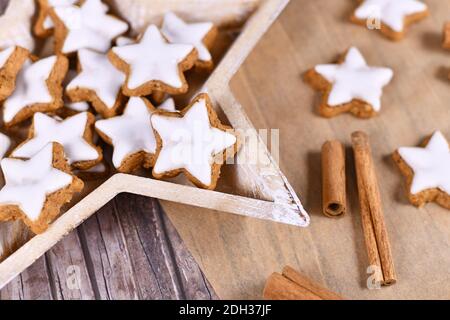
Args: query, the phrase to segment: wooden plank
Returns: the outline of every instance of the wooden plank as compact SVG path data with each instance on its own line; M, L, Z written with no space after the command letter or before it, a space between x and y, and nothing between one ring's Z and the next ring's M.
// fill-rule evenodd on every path
M95 298L95 294L90 280L83 252L77 231L75 230L68 235L59 242L46 254L50 277L49 281L52 287L55 299L62 300L90 300Z
M411 27L405 40L398 43L389 42L376 32L350 23L347 19L357 1L314 0L294 0L249 57L232 83L233 90L257 128L280 128L281 166L297 192L305 196L305 206L312 215L311 227L303 230L277 224L230 216L213 216L206 210L186 210L180 215L181 206L164 203L164 208L206 275L222 298L260 298L266 278L274 271L280 270L284 265L290 265L345 297L360 299L445 299L449 297L450 287L448 271L450 267L450 214L433 203L420 210L408 203L404 188L404 179L390 159L391 153L400 146L414 146L436 129L440 129L449 137L450 107L450 86L446 70L450 65L450 54L440 48L442 25L449 18L450 2L438 0L428 0L432 17ZM348 154L348 180L349 214L338 220L331 220L321 215L320 147L325 140L338 139L350 146L350 133L359 129L370 134L391 243L398 274L398 283L394 286L373 291L367 289L367 260L362 233L352 155ZM376 118L363 121L346 114L333 119L323 119L316 114L315 107L319 101L318 94L302 82L302 73L317 64L330 62L351 45L357 45L372 65L387 66L395 68L395 80L385 89L382 113Z
M162 210L160 206L158 206L158 214L161 220L165 230L167 239L170 239L169 243L171 247L172 251L178 271L179 277L184 293L185 300L218 300L219 298L199 267L197 263L187 249L181 238L166 214Z
M80 228L80 234L81 240L85 249L85 254L93 285L97 294L99 299L137 299L139 297L132 267L125 240L117 218L117 214L113 200L99 210L97 214L86 221Z
M122 194L115 198L116 209L119 214L119 218L126 239L139 289L141 298L146 299L181 299L185 298L177 273L177 267L174 263L173 256L164 227L161 222L158 203L154 200L143 197L137 197L127 194Z
M0 291L0 300L48 300L53 298L53 296L50 284L50 278L48 272L48 267L44 256L39 259L29 268L7 285L4 289Z

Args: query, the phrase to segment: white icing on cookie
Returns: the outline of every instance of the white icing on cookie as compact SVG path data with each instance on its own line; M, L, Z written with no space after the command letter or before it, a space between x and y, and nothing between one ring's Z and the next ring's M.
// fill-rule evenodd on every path
M448 143L443 135L440 131L436 131L425 148L409 147L403 147L398 150L401 157L414 172L414 176L410 190L413 195L429 189L438 188L450 195L450 148Z
M79 62L82 69L81 73L74 78L67 86L65 90L73 90L78 87L95 91L97 96L108 108L112 109L116 102L122 86L126 79L125 75L116 69L111 63L106 55L86 49L80 49L78 53Z
M421 1L415 0L366 0L355 10L355 15L357 18L362 20L367 19L377 19L389 27L396 32L402 32L404 29L404 23L407 16L423 12L427 10L427 5Z
M67 6L75 4L79 0L48 0L48 5L52 8ZM54 24L50 16L47 16L44 21L43 24L44 29L50 29L54 27Z
M203 40L207 34L211 31L214 26L214 24L210 22L200 23L186 23L171 11L165 15L162 28L161 29L162 34L172 43L191 44L197 49L199 56L199 60L208 62L212 60L212 57L208 49L203 42Z
M315 71L321 75L332 84L332 89L328 98L328 105L332 107L351 102L354 99L358 99L370 104L376 112L381 109L381 102L382 90L391 80L393 76L393 71L388 68L374 67L368 66L363 56L357 48L353 47L349 49L343 64L337 64L319 65L315 67Z
M34 221L38 220L44 205L47 196L70 185L73 179L72 176L53 167L53 144L48 144L32 158L26 161L8 158L1 161L1 165L5 178L5 185L0 191L0 205L17 205L30 220Z
M152 123L153 127L158 133L162 140L162 148L153 170L155 174L162 174L179 169L186 169L189 173L203 184L209 186L212 182L212 170L213 156L222 152L236 143L236 136L211 126L205 99L201 99L194 104L182 118L172 117L156 114L152 115Z
M158 29L154 24L148 27L139 43L120 47L114 47L112 50L117 56L130 66L130 73L127 85L131 90L135 89L153 80L158 80L174 88L181 88L183 83L179 73L179 64L191 53L194 48L192 45L178 44L169 44L163 37Z
M84 135L88 121L87 113L84 112L68 118L64 120L58 120L41 113L36 113L33 120L34 128L34 137L17 148L13 152L11 156L21 158L30 158L34 155L46 145L51 142L57 142L63 145L69 164L71 164L82 161L92 161L98 159L100 156L96 148L92 146L84 139Z
M11 145L11 139L6 135L2 133L0 133L0 159L3 159L9 149Z
M120 116L104 120L100 120L96 122L96 128L106 135L111 139L114 148L113 155L113 164L115 168L119 168L127 157L142 151L153 155L156 151L156 140L151 125L150 118L152 112L141 98L136 97L132 97L129 101L122 116Z
M116 42L116 46L120 47L123 46L130 45L135 43L135 40L131 38L123 36L121 36L117 38L115 42Z
M0 69L3 68L6 63L11 56L14 52L16 48L17 47L11 46L13 47L10 47L1 51L0 52Z
M176 105L175 107L175 102L173 98L169 98L163 102L157 109L163 110L171 112L177 112Z
M17 114L23 109L28 106L39 103L51 103L53 99L47 86L46 80L49 78L52 71L57 60L57 56L52 56L33 63L28 59L24 64L16 79L16 86L15 90L11 96L4 101L4 112L3 116L4 122L11 122Z
M90 105L86 102L78 102L74 103L66 103L65 106L70 109L77 112L81 112L88 111L90 107Z
M124 22L112 16L107 14L108 8L99 0L86 0L81 7L75 6L67 6L55 8L55 13L64 23L68 31L63 47L62 52L65 54L71 53L84 48L90 49L105 53L110 49L112 40L118 36L124 33L128 30L128 25Z

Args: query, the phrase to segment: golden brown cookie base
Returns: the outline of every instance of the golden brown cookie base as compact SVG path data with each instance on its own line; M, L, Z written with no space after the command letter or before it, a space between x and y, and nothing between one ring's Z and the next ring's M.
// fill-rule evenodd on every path
M84 183L72 173L65 157L63 146L57 143L53 143L53 167L66 173L71 175L73 179L71 184L65 188L46 196L47 197L38 220L34 221L30 220L17 205L10 205L0 206L0 221L16 220L19 219L23 221L35 234L40 234L47 230L49 226L60 213L61 207L72 199L74 193L79 192L83 189Z
M411 188L414 176L414 173L411 167L405 162L397 150L392 157L401 172L406 178L406 190L408 194L409 201L414 205L418 207L422 207L426 204L430 202L435 202L445 208L450 209L450 195L437 188L429 189L416 194L411 193Z
M330 83L323 77L313 69L311 69L305 73L304 77L304 81L310 85L313 89L322 93L322 100L318 107L318 111L321 116L328 118L334 117L341 114L349 112L355 116L359 118L366 119L376 116L378 114L371 105L361 100L355 99L348 103L336 106L330 106L328 103L328 98L330 93L332 89L332 84Z
M393 41L400 41L405 37L407 30L409 26L424 19L429 16L429 10L427 10L422 12L410 15L405 18L404 23L404 29L401 33L393 30L388 26L381 22L381 27L380 32L389 39ZM353 13L350 19L353 23L367 27L367 19L358 19Z
M63 92L62 83L66 75L68 68L69 63L67 58L62 55L58 55L57 60L51 72L49 77L46 81L47 87L51 96L52 96L53 100L51 103L38 103L26 106L20 110L10 122L5 122L5 127L10 127L30 118L37 112L53 112L57 110L63 106Z
M30 58L30 53L28 50L21 47L16 47L14 51L5 64L0 70L0 101L4 100L12 94L15 89L16 78L21 69L28 58Z
M206 101L206 105L211 126L223 131L231 130L233 128L222 124L212 106L209 96L203 93L196 96L189 105L181 111L176 113L163 110L158 110L154 113L164 116L169 117L182 118L188 112L191 107L199 101L204 99ZM172 178L182 173L184 173L189 180L196 186L204 189L213 190L216 188L218 179L219 179L222 165L219 161L215 161L212 166L212 181L210 185L205 185L183 168L166 172L159 174L153 171L152 174L156 179L161 179ZM227 156L232 157L238 152L239 141L235 145L214 156L218 160L225 160ZM155 136L157 141L157 147L156 160L164 144L158 132L154 129ZM235 134L234 134L237 138L239 137Z
M184 75L184 72L194 67L195 64L198 58L197 50L194 48L191 52L179 65L179 74L182 84L181 88L175 88L158 80L149 81L135 89L130 89L128 86L130 74L130 66L111 50L109 51L108 56L114 66L126 75L125 85L123 87L123 94L130 97L135 96L148 96L154 91L163 92L172 95L177 95L186 93L189 88L188 84Z
M40 38L46 38L52 35L54 30L53 29L53 28L48 29L44 28L44 23L48 16L49 18L49 11L51 7L48 2L48 0L37 0L38 11L38 15L33 29L35 35Z

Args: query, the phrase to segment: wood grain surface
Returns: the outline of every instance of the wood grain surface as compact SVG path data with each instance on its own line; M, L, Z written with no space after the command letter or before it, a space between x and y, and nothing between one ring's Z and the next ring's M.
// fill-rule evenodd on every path
M257 128L280 128L281 153L281 167L298 194L304 199L306 208L311 215L311 227L303 229L228 215L210 215L207 210L203 211L173 204L162 203L170 217L221 298L257 298L261 296L265 280L272 272L282 270L283 265L291 265L305 274L347 298L368 299L413 299L450 298L450 256L448 252L450 244L450 212L433 204L419 210L408 203L404 188L404 180L391 159L392 151L401 146L415 146L436 129L440 129L450 140L450 83L447 76L450 65L450 52L441 49L441 34L444 21L450 19L450 3L442 0L427 0L432 16L411 28L405 41L397 43L389 42L378 33L350 23L347 19L358 2L351 0L292 0L287 8L256 48L233 81L232 88ZM373 291L367 289L367 259L363 239L352 155L348 148L348 190L349 194L348 215L338 220L328 219L321 214L321 187L320 148L323 142L330 139L338 139L350 146L350 134L357 130L364 130L370 135L392 249L399 282L391 287ZM302 73L316 64L331 62L352 44L360 48L370 64L391 67L395 70L395 80L384 92L382 113L372 120L360 120L348 114L329 120L319 117L315 109L320 97L302 81Z
M450 254L450 213L434 204L418 210L408 203L403 186L404 180L389 156L400 146L415 145L438 128L450 139L450 83L447 78L450 65L450 53L440 48L442 24L450 17L450 3L440 0L428 0L432 17L412 27L404 41L397 43L390 42L376 32L348 23L348 17L358 1L348 0L292 0L286 10L253 52L231 84L238 99L244 106L256 127L280 129L280 165L297 192L301 195L312 218L311 227L304 229L227 214L214 214L210 211L161 201L162 206L220 298L260 298L266 278L273 272L290 265L344 297L358 299L407 299L450 298ZM213 296L202 274L180 242L164 240L176 233L159 209L156 201L122 194L114 200L15 280L0 293L0 298L64 298L209 297ZM350 146L350 133L357 130L364 130L370 135L398 278L397 285L379 290L367 290L367 259L363 239L351 151L347 149L349 203L347 216L337 220L324 217L321 212L321 188L320 147L325 140L338 139ZM348 115L329 120L318 117L315 107L320 97L302 81L302 73L316 64L331 62L351 45L358 45L370 64L392 67L395 71L395 80L385 90L382 113L372 120L360 120ZM79 290L67 290L67 267L77 265L82 285ZM175 279L166 283L161 279Z
M156 200L143 197L121 194L104 207L75 231L69 234L44 256L4 288L0 293L0 299L212 299L218 298L180 238L178 234Z

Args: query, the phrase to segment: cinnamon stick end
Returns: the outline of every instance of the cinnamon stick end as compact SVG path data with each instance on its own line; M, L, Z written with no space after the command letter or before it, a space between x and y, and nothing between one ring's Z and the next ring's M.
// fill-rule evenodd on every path
M326 207L325 208L325 214L332 217L337 217L341 216L345 214L346 210L345 206L340 203L328 203Z
M346 187L345 164L345 149L343 145L340 141L334 140L325 142L322 148L322 191L323 211L324 215L333 218L341 216L346 213Z

